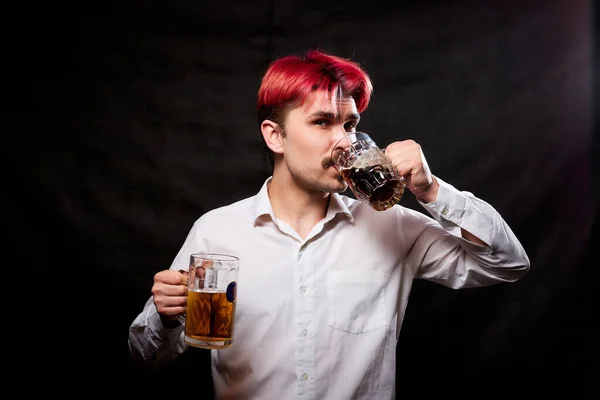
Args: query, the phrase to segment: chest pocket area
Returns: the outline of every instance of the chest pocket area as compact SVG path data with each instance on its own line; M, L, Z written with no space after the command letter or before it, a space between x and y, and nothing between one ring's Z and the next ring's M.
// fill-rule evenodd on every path
M336 329L355 334L359 334L367 332L386 326L385 309L385 273L380 271L368 270L355 271L345 270L329 270L327 276L328 326Z

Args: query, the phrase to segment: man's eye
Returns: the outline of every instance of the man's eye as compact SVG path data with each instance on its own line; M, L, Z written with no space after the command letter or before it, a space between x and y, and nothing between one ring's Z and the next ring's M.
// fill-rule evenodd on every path
M324 119L319 119L321 120L317 120L313 122L316 125L323 126L327 126L329 122L328 121Z
M353 122L347 122L344 126L344 127L346 131L356 128L357 125L356 122L352 121Z

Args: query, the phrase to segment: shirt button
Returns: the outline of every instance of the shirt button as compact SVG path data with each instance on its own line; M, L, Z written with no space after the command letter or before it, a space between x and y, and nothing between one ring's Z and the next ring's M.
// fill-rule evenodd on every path
M445 207L442 211L442 215L446 216L447 215L449 211L447 207Z
M301 286L300 289L301 292L305 293L306 291L307 290L305 286Z
M307 373L303 373L302 378L304 380L308 380L309 378L309 377Z
M303 336L307 336L308 332L307 329L303 329L301 333L302 333Z

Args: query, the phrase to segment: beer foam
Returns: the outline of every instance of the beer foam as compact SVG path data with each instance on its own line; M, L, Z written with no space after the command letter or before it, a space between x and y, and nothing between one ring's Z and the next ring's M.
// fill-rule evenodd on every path
M389 160L383 156L382 151L377 148L370 148L359 153L352 163L351 168L364 168L375 165L385 165L389 164Z

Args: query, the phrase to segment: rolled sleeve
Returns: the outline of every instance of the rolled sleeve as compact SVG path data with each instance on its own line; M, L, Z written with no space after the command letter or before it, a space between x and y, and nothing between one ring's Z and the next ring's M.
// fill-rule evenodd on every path
M427 260L421 272L425 276L435 281L439 274L443 274L442 270L453 271L454 276L460 279L448 286L463 287L474 285L488 284L495 279L503 281L513 281L518 279L528 271L530 263L524 248L500 214L489 204L466 191L461 191L436 176L439 186L437 197L434 202L427 203L419 202L425 209L466 253L457 252L441 245L442 241L435 246L428 246L429 251L435 249L439 254L429 253L423 260ZM488 244L485 246L472 242L462 237L461 228Z
M163 364L181 354L189 347L184 340L184 325L180 325L173 328L169 328L165 327L151 299L149 299L143 310L134 321L130 327L129 334L129 345L131 353L135 360L149 369L157 369Z

